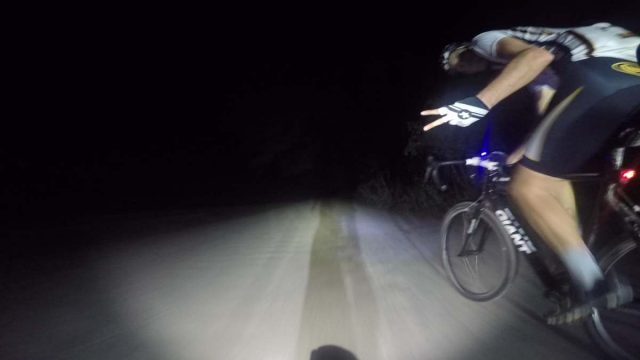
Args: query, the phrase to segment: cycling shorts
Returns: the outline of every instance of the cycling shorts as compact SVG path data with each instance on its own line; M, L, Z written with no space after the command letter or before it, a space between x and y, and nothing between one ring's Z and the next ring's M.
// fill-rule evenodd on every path
M611 58L598 57L576 62L568 62L559 66L557 71L562 80L546 115L527 142L522 165L533 170L550 176L561 177L576 172L595 155L601 151L612 137L625 126L630 123L640 125L640 68L637 63Z

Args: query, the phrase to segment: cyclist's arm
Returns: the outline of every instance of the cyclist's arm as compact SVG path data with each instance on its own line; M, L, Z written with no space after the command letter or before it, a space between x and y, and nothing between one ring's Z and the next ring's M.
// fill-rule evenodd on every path
M511 59L507 65L497 77L476 95L484 104L491 108L508 96L525 86L534 79L553 61L554 57L551 53L544 49L534 46L515 38L505 37L498 42L496 50L499 56L507 59Z

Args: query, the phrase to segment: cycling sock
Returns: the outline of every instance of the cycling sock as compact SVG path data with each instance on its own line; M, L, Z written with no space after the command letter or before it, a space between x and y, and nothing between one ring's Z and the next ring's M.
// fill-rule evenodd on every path
M564 251L560 256L568 270L569 273L573 281L584 290L588 292L593 289L596 284L605 279L602 271L590 251L585 247L583 248L574 248Z

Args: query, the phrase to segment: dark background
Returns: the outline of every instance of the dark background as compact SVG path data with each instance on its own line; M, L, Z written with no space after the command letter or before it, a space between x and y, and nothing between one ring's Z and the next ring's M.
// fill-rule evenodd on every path
M449 41L467 40L482 31L519 25L575 26L607 21L640 31L637 0L594 3L433 3L414 9L330 6L325 4L256 6L247 4L240 9L109 9L115 16L104 16L101 11L86 12L72 21L61 21L45 26L24 26L17 30L16 66L10 70L18 79L10 89L0 145L0 194L4 221L15 225L33 221L58 221L91 215L210 206L224 206L323 196L352 196L358 186L381 171L405 182L419 171L429 144L459 147L464 139L452 140L450 129L416 137L416 131L424 122L418 115L420 109L470 95L480 82L456 79L446 85L437 63L440 50ZM522 126L506 125L502 131L522 132Z

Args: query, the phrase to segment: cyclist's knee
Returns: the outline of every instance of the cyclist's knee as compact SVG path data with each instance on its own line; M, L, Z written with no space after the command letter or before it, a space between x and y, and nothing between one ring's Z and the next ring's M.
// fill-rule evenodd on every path
M557 178L537 172L523 166L518 166L515 171L508 189L509 195L513 198L526 201L527 200L531 200L533 201L542 194L553 194L563 187L566 180Z

